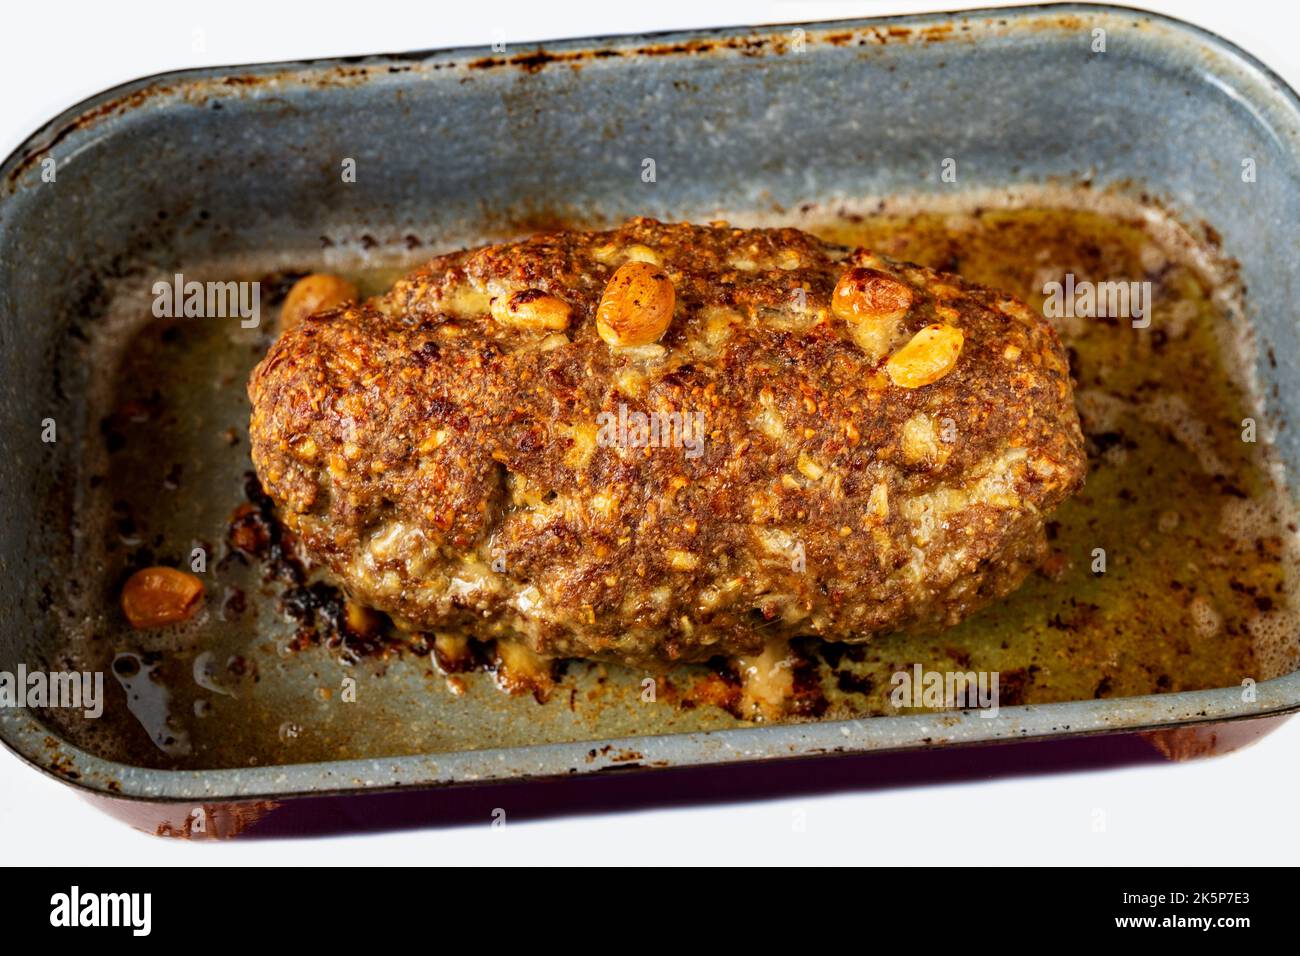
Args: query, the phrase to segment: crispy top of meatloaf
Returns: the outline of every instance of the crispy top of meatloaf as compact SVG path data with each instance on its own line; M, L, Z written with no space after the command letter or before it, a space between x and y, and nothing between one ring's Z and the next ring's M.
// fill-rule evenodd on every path
M1051 325L1010 297L922 267L832 246L794 229L757 230L661 223L639 217L610 232L558 232L438 257L367 303L320 313L283 333L251 377L252 455L260 480L306 548L356 600L387 612L404 627L524 641L539 654L648 662L755 653L768 639L806 634L848 642L918 623L950 623L1017 586L1044 555L1043 517L1082 484L1086 461L1064 352ZM609 308L645 317L645 295L600 304L617 269L653 294L670 293L658 341L610 345Z

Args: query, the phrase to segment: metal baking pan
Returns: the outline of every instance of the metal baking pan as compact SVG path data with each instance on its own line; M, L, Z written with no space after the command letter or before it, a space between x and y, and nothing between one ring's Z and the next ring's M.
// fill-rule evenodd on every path
M1023 674L1052 662L1061 681L1002 706L995 720L975 711L821 710L783 722L747 724L716 708L640 704L641 675L576 664L545 702L501 693L486 674L471 675L458 697L426 655L354 656L323 645L294 650L282 599L224 544L229 513L242 501L247 459L242 380L266 343L264 326L136 322L157 279L259 277L269 300L283 275L320 267L354 271L376 285L430 252L555 224L607 223L628 216L786 224L817 209L971 208L1007 195L1093 195L1165 216L1228 281L1214 308L1240 311L1273 476L1284 482L1300 461L1300 436L1289 427L1300 346L1289 250L1300 213L1300 102L1268 68L1221 39L1178 21L1112 6L1057 6L561 42L517 50L468 49L170 73L129 83L82 102L37 131L0 168L0 615L0 671L108 669L104 717L85 720L69 710L0 708L0 739L22 757L149 832L192 837L459 820L501 803L501 785L549 781L543 798L511 797L535 811L863 784L1019 766L1083 765L1219 753L1258 737L1300 706L1294 631L1272 636L1276 653L1244 682L1199 667L1211 649L1133 624L1110 652L1119 674L1126 660L1171 662L1152 685L1096 677L1105 642L1074 650L1029 598L941 637L887 639L863 667L986 663ZM115 604L130 562L182 563L196 546L209 554L206 609L191 629L132 636ZM358 700L343 704L338 689L350 677Z

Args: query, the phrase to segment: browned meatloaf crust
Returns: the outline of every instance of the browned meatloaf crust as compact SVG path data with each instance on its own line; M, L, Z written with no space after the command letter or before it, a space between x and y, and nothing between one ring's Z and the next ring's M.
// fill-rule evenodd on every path
M259 478L307 549L357 601L387 612L405 628L522 640L539 654L649 662L756 653L769 639L801 635L860 643L883 631L921 623L950 624L1016 587L1045 554L1044 516L1081 485L1086 463L1065 355L1054 329L1018 301L951 275L825 244L795 229L754 230L634 220L611 232L561 232L439 257L369 303L315 315L284 333L251 376L252 454ZM614 348L597 333L595 312L613 271L629 260L649 261L676 289L670 325L657 344ZM965 339L954 367L931 385L900 387L885 362L927 324L959 328ZM902 293L905 311L866 336L832 307L832 292L850 266ZM517 328L493 318L493 306L526 289L555 295L572 309L566 330ZM658 439L616 426L658 412ZM702 420L701 434L669 427Z

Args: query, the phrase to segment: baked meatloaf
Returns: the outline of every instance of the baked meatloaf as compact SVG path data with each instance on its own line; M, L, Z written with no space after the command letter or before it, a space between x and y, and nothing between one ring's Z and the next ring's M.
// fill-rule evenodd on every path
M808 635L849 643L913 625L948 625L1015 588L1045 555L1044 517L1083 483L1085 459L1065 353L1053 328L1013 298L919 266L826 244L799 230L665 224L639 217L609 232L558 232L438 257L377 298L315 314L284 332L251 376L252 457L261 482L307 550L357 602L387 612L402 628L522 642L538 654L649 663L753 654L774 638Z

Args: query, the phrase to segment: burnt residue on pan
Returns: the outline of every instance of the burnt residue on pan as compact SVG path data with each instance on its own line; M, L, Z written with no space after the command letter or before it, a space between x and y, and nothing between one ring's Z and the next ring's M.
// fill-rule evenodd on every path
M1015 292L1040 309L1049 279L1140 277L1153 288L1153 325L1142 331L1111 317L1058 323L1072 351L1090 457L1089 485L1054 520L1054 560L1012 597L946 632L890 635L862 647L793 641L780 718L753 706L755 691L738 666L721 661L651 673L585 661L557 662L541 673L513 672L492 645L454 645L431 635L406 634L356 610L301 557L249 472L245 380L275 334L272 321L248 330L234 322L152 318L145 279L129 276L113 284L110 313L95 343L113 386L104 393L97 447L88 456L84 535L97 546L102 575L88 572L85 626L71 631L63 659L93 668L128 653L141 662L162 715L148 732L112 681L106 717L95 723L52 712L47 719L75 744L131 763L161 767L229 767L437 752L746 726L748 716L801 722L894 713L895 675L911 670L998 672L1002 706L1231 686L1294 669L1295 574L1286 522L1272 493L1263 443L1243 444L1239 424L1255 407L1232 342L1219 333L1237 324L1225 310L1231 269L1210 276L1157 224L1171 221L1158 207L1119 199L1103 209L1086 190L1029 192L1016 206L998 206L975 196L929 209L870 203L733 217L738 224L798 224L838 241L862 244ZM205 608L188 623L152 631L130 631L117 605L118 590L131 571L150 564L182 565L196 546L208 555ZM304 259L287 270L278 262L198 262L184 271L195 278L245 276L261 282L269 309L297 275L318 265ZM384 264L345 270L366 295L437 249L398 241ZM1214 259L1213 236L1200 235L1199 254ZM152 742L161 729L176 745L166 753ZM1098 547L1108 555L1104 573L1093 570Z
M862 48L865 56L883 46L913 43L927 45L955 41L973 41L979 36L1007 30L1006 21L975 23L959 16L949 22L912 26L899 23L866 24L849 29L793 27L786 31L746 33L731 31L715 36L697 36L679 42L656 42L653 36L638 40L570 41L550 45L535 44L520 52L458 60L446 53L428 50L331 60L322 70L311 63L255 68L249 72L208 77L196 74L185 79L184 83L143 81L99 102L52 130L14 164L3 186L12 190L59 144L77 132L95 127L101 122L176 98L195 106L217 105L226 97L260 95L289 84L331 88L364 84L394 73L460 71L468 78L480 73L507 69L533 75L553 66L579 70L589 63L628 58L700 57L733 54L748 57L781 56L816 45ZM1036 31L1083 29L1085 22L1078 14L1047 12L1028 23Z

